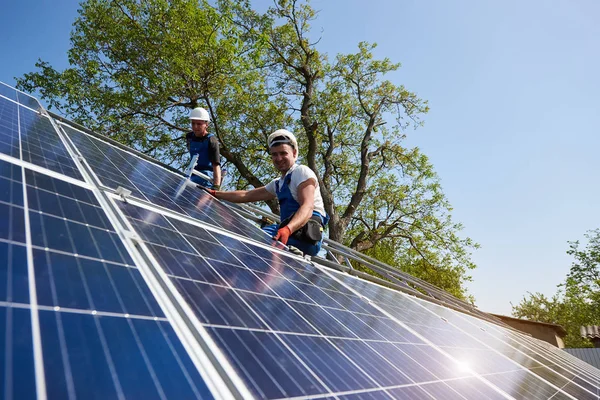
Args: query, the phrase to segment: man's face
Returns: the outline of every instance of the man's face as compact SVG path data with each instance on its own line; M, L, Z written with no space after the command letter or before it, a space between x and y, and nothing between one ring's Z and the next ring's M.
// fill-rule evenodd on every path
M272 160L274 165L280 172L284 173L288 171L294 164L296 160L297 156L297 151L293 149L293 147L287 144L280 144L270 148L270 152Z
M198 120L193 119L195 120L191 120L192 128L193 131L196 136L201 137L207 135L208 121Z

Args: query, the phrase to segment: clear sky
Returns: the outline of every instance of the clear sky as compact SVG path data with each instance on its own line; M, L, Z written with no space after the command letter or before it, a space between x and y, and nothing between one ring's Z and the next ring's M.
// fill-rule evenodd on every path
M600 227L600 134L600 26L597 22L600 4L594 0L466 1L384 0L314 0L311 5L320 12L313 26L313 35L322 36L317 48L333 57L336 53L354 52L359 41L378 42L375 56L402 63L402 68L388 79L407 88L430 102L431 112L425 116L425 126L409 133L408 144L420 147L430 158L441 179L444 190L454 208L453 218L465 226L463 233L482 244L472 257L479 267L473 273L474 282L468 286L481 310L510 315L510 302L517 304L527 291L553 294L568 272L572 260L566 254L568 240L582 239L587 230ZM12 85L15 77L34 70L34 64L39 57L57 68L66 68L71 26L77 15L77 1L21 0L5 2L0 16L0 80ZM262 9L269 2L262 0L256 5Z

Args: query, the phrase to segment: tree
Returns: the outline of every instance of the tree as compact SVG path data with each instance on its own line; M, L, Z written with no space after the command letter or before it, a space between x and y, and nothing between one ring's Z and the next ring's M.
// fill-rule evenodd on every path
M584 250L580 249L580 241L569 242L569 249L567 253L575 258L564 285L568 294L572 296L576 296L586 300L586 304L590 306L591 315L595 315L599 324L600 322L600 229L596 229L587 232L584 236L588 241Z
M525 297L517 306L513 306L513 316L520 318L524 318L535 321L559 324L564 327L567 332L565 347L591 347L590 341L580 337L580 327L586 325L600 325L600 230L596 229L588 232L584 235L588 242L584 250L580 249L580 241L569 242L569 249L567 253L575 258L565 282L558 285L559 289L555 295L550 299L539 293L529 293L529 297Z
M30 91L38 90L48 104L79 123L177 167L187 163L183 138L188 128L187 114L190 108L200 105L208 109L213 121L212 129L220 141L230 174L229 182L237 188L260 187L274 176L267 159L266 136L277 128L286 127L296 132L301 146L301 159L317 174L326 209L331 218L328 236L363 252L386 240L393 241L398 252L410 253L398 258L401 267L414 268L421 263L441 275L450 270L458 295L465 293L461 282L471 279L464 273L475 266L470 260L470 250L477 246L469 239L458 236L461 226L451 221L450 207L432 165L418 148L407 148L403 144L407 130L419 126L429 106L414 93L383 78L401 66L387 59L377 60L372 56L376 44L360 43L355 54L338 54L332 62L316 50L317 42L309 39L310 25L316 14L310 6L297 0L278 0L264 13L255 12L248 1L219 0L213 5L204 0L147 0L90 0L83 2L71 36L72 46L69 52L70 67L61 72L41 60L36 64L39 69L18 80L19 88ZM277 211L276 201L268 206Z

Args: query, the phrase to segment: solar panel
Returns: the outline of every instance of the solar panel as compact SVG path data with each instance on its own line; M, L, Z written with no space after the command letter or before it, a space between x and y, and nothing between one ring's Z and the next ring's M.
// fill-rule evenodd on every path
M234 214L221 203L202 193L181 174L177 174L164 168L77 130L67 125L63 125L66 132L83 156L87 159L102 185L114 189L122 187L132 191L132 196L142 201L163 207L210 224L264 243L273 243L270 237L247 221Z
M0 275L5 283L0 291L0 315L5 327L2 331L3 354L1 390L5 398L19 398L48 397L52 398L167 397L172 398L211 397L207 387L158 304L91 190L82 182L79 186L0 159Z
M0 114L1 118L0 129L0 152L9 156L20 159L31 164L48 169L73 178L82 180L83 178L76 165L48 117L1 97L0 98Z
M17 90L1 82L0 83L0 96L3 96L11 100L16 101L17 101Z
M439 303L461 308L459 301L436 289L400 275L396 277L412 295L291 255L230 208L187 182L183 176L126 149L62 123L58 132L49 117L17 104L29 102L21 93L0 84L0 212L0 275L6 283L0 290L0 316L6 324L0 338L4 344L0 389L6 398L199 398L478 399L522 398L533 399L599 399L600 373L560 350L468 312L458 312ZM131 196L116 193L119 187L131 190ZM84 163L75 163L70 154L83 156Z
M0 83L0 95L19 103L32 109L37 110L41 108L40 104L37 99L23 92L17 90L1 82Z

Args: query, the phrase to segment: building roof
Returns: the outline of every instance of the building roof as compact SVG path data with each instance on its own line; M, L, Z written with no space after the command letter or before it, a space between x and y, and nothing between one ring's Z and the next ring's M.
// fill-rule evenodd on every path
M581 335L583 338L587 338L592 339L599 338L600 340L600 326L596 325L594 326L581 326L580 329Z
M540 325L549 327L555 330L557 334L561 337L566 336L567 332L561 325L550 323L535 321L524 319L498 314L490 314L497 317L504 321L517 321L523 323L534 325Z
M600 369L600 348L565 348L563 350L576 357L599 369Z

